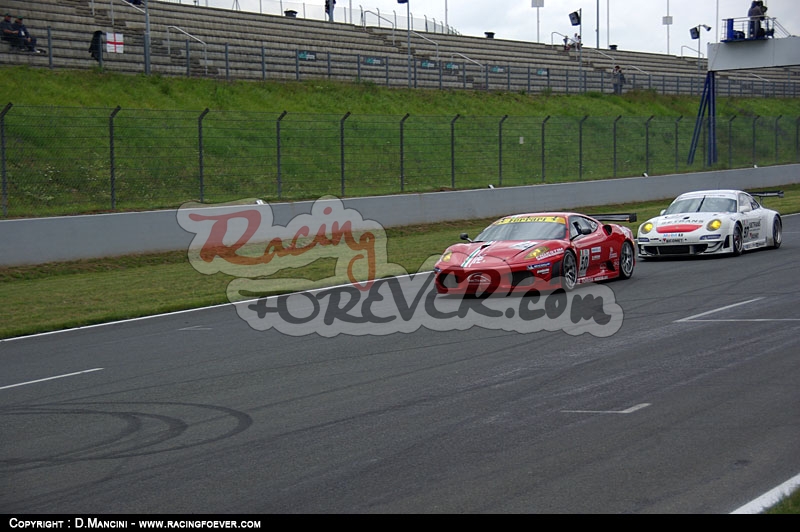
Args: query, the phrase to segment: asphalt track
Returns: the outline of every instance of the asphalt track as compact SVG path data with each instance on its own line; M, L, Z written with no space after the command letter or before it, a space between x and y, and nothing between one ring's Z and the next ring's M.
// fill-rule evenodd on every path
M490 326L448 330L372 335L323 337L319 324L296 336L252 329L230 305L0 342L0 513L514 513L715 514L732 512L800 473L800 282L800 216L785 217L783 248L718 259L638 262L632 280L606 283L623 313L622 325L608 337L559 331L521 333Z

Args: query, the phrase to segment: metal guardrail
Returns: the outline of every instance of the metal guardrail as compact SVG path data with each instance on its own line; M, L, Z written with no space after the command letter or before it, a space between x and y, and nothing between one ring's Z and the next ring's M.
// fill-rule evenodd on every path
M436 42L420 34L415 31L411 30L411 33L420 38L434 45L435 46L436 54L436 60L438 61L440 56L439 51L439 44Z
M176 30L181 33L185 35L191 39L199 43L203 46L204 62L204 71L207 76L208 72L208 62L207 43L176 26L166 26L167 42L167 51L168 55L171 55L170 34L170 29ZM187 62L189 59L189 53L187 49Z
M392 30L392 43L393 47L396 43L395 38L395 32L396 28L394 22L384 17L378 13L368 10L363 10L361 14L361 25L366 29L367 25L366 20L366 15L369 14L375 15L379 20L384 20L391 24Z

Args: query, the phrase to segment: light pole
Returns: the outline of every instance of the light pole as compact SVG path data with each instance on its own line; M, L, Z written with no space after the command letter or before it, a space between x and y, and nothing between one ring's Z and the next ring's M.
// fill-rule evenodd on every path
M667 56L670 52L670 26L673 21L672 17L670 16L669 7L669 0L667 0L667 11L666 16L662 19L662 23L666 26L667 34Z
M596 47L599 51L600 47L599 33L600 15L600 0L597 0L596 5L597 12L596 13Z
M570 13L569 17L572 26L580 26L580 32L575 44L578 48L579 66L579 87L583 88L583 79L582 56L582 7L577 12Z
M537 38L536 43L540 42L540 8L544 6L544 0L532 0L531 4L537 11Z
M410 46L411 21L410 16L410 5L409 0L397 0L398 4L406 4L407 8L407 49L408 71L408 85L410 89L412 86L412 70L411 66L412 64Z
M707 31L711 31L711 27L705 24L701 24L697 26L690 29L690 35L692 39L698 40L698 71L701 67L701 36L700 29L703 28Z

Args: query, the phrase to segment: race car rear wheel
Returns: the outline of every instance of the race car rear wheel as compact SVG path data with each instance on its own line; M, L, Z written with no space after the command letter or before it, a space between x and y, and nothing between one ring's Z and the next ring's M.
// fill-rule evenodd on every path
M624 241L621 247L620 254L620 263L619 270L621 279L628 279L632 276L635 262L633 245L628 241Z
M773 243L772 248L776 249L780 247L782 242L782 222L780 216L775 216L773 223L772 231Z
M742 254L743 248L743 238L742 227L737 223L734 228L732 243L732 252L734 256L738 256Z
M566 251L563 256L561 269L562 283L562 288L567 291L573 290L577 282L578 270L575 255L570 251Z

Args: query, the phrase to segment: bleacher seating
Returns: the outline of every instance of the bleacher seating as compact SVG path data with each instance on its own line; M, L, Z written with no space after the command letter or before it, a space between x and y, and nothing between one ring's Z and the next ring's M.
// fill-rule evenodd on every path
M563 44L553 45L470 36L411 32L411 50L407 49L407 32L352 24L254 13L149 0L150 46L149 62L145 60L145 11L122 0L5 0L5 10L22 15L46 54L29 54L0 49L0 61L6 64L25 64L56 69L87 69L99 66L89 53L89 43L96 30L124 35L124 53L104 53L102 67L110 72L135 73L151 72L165 75L254 80L267 79L287 80L321 78L348 81L358 80L402 88L410 82L408 57L412 57L414 86L424 87L539 91L546 88L556 93L577 92L582 77L585 90L612 92L610 73L616 63L622 65L631 88L649 89L672 94L699 94L705 74L705 59L617 50L598 50L585 46L581 52L563 50ZM800 82L796 73L781 69L722 73L719 91L736 94L780 95Z

